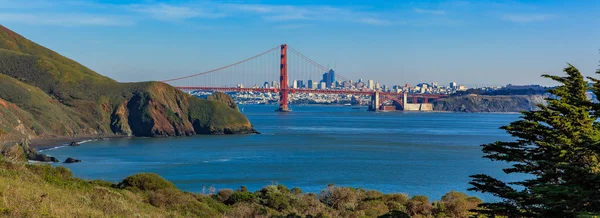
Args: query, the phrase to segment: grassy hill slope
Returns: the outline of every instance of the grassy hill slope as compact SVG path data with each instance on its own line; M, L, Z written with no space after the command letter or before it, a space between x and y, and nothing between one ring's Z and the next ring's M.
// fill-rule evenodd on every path
M13 217L380 217L468 217L481 201L475 197L470 197L460 192L449 192L439 201L431 202L424 196L415 196L411 198L403 194L383 194L377 191L333 186L329 186L320 193L303 193L299 188L290 189L281 185L271 185L252 193L241 186L239 190L223 189L218 191L210 190L206 193L192 193L180 191L171 183L154 174L138 174L125 178L120 183L115 184L99 180L90 181L74 178L68 168L45 165L36 165L0 160L0 216Z
M230 106L228 99L201 100L180 91L166 84L155 82L129 83L120 83L101 75L78 63L35 43L4 27L0 26L0 102L0 142L11 140L25 136L30 139L43 137L88 135L93 134L109 134L162 137L200 134L221 134L248 133L254 131L246 117L238 111Z

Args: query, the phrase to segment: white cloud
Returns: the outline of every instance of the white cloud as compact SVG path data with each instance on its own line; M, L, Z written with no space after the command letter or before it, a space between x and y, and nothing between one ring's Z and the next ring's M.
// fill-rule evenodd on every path
M134 24L134 21L128 18L116 16L112 16L89 14L75 14L53 13L39 13L35 14L25 13L0 13L0 22L17 22L38 25L74 26L125 26Z
M418 25L420 21L393 9L372 10L368 7L361 7L318 5L261 4L231 3L225 3L217 1L210 1L179 3L168 3L164 1L145 1L135 4L110 4L94 2L86 2L71 0L31 0L40 3L33 7L28 6L27 2L22 1L0 0L0 3L10 3L10 8L6 8L0 4L0 9L11 9L10 13L3 15L4 19L12 22L33 23L52 25L129 25L149 20L174 21L184 21L192 19L210 18L214 19L227 17L249 19L259 19L271 22L275 22L279 25L292 24L298 21L306 22L323 22L354 23L363 25L382 26L411 24ZM412 9L418 13L440 15L447 14L442 10L430 10L419 8ZM66 15L60 12L78 12L78 15ZM55 14L55 17L39 13ZM21 16L22 20L14 17Z
M414 8L414 10L416 13L425 14L439 15L443 15L447 14L447 12L443 10L432 10L428 9Z
M390 25L398 23L388 20L390 19L377 18L382 16L377 13L367 12L350 8L340 7L336 7L325 5L310 5L306 6L284 5L250 4L221 4L220 8L229 12L229 14L237 14L241 12L251 16L257 16L265 20L277 22L294 21L318 21L341 22L345 22L358 23L370 25Z
M146 14L156 19L163 20L181 20L199 17L212 18L216 18L226 16L221 13L216 13L208 11L203 10L198 7L184 6L164 4L163 2L158 4L138 4L130 5L126 6L126 8L135 12Z
M553 16L549 14L504 14L502 17L503 20L512 22L521 23L526 23L544 21L552 18Z

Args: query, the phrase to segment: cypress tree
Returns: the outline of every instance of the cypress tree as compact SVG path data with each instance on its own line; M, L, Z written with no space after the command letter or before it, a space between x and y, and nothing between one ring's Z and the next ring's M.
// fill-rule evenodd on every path
M514 137L514 141L507 142L499 141L481 146L485 157L494 161L504 161L513 164L502 171L508 174L519 173L531 175L526 180L514 182L504 182L484 174L472 175L471 190L492 194L500 198L501 202L481 204L482 209L477 211L482 214L515 217L572 217L594 215L600 215L600 124L597 120L600 116L600 104L592 102L586 95L588 84L577 68L569 64L564 70L566 76L543 75L543 77L551 79L561 84L548 92L552 95L546 99L548 105L538 105L539 110L522 112L521 119L501 128ZM591 90L600 97L600 84L597 79L588 78L594 82Z

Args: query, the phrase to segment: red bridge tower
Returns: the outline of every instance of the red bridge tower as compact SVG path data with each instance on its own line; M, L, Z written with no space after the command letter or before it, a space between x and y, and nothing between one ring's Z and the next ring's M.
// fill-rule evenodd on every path
M280 90L279 92L280 96L279 109L277 109L277 111L284 112L289 112L291 111L288 106L288 97L289 92L288 77L287 53L287 47L286 43L281 45L280 66Z

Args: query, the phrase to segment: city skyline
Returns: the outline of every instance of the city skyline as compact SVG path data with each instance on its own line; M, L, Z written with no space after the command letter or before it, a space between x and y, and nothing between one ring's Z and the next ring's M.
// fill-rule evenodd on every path
M136 1L125 3L110 0L88 2L38 0L31 2L0 0L0 22L29 38L74 59L100 73L120 81L161 80L173 75L180 76L206 71L243 59L274 45L285 43L292 45L319 62L328 65L347 78L359 78L369 74L377 81L392 81L399 84L432 81L443 83L457 81L468 86L519 84L554 85L538 75L543 73L556 74L569 62L578 67L585 76L592 76L597 66L600 31L595 27L599 19L594 13L600 10L600 3L592 1L571 1L567 4L557 1L507 1L491 2L469 1L429 1L393 3L382 1L355 1L351 3L339 1L291 3L283 4L273 1L259 1L249 4L236 2Z

